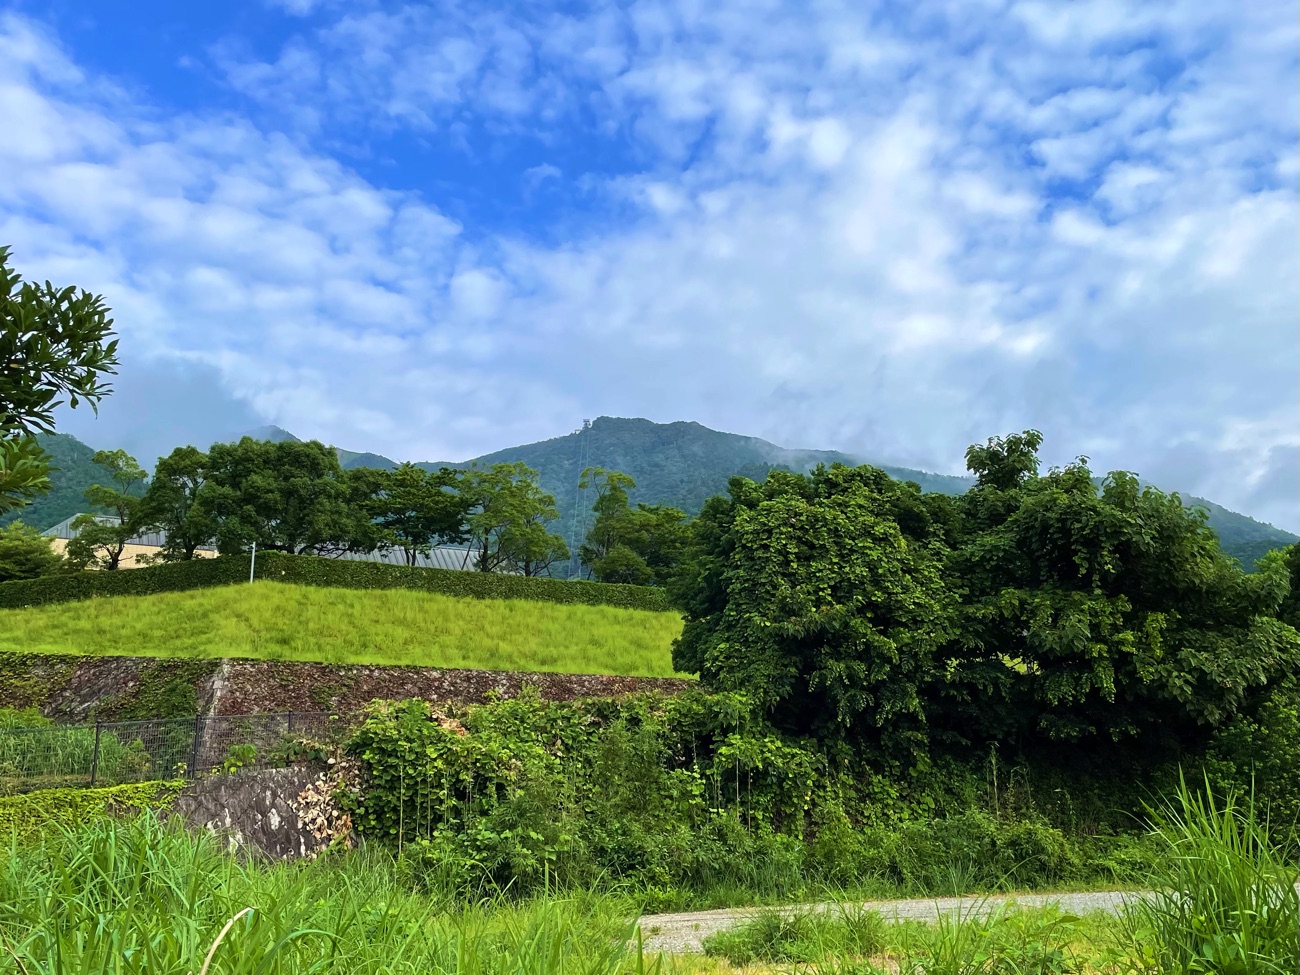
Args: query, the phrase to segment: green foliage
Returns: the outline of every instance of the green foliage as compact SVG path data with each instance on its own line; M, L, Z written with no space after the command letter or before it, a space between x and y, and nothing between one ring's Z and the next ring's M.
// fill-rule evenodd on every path
M164 533L166 538L161 555L162 561L185 561L193 559L198 549L211 543L217 533L217 523L212 513L200 500L209 473L209 459L207 454L191 446L177 448L166 457L160 458L138 513L138 519L144 526Z
M259 441L247 436L235 444L213 444L208 451L206 479L195 501L216 524L217 545L223 554L246 552L254 542L260 550L294 553L348 551L357 540L359 527L370 520L350 502L335 452L317 441Z
M960 501L964 527L947 566L951 585L964 591L958 631L938 708L953 733L1015 743L1035 738L1111 740L1150 734L1149 745L1176 743L1194 747L1204 740L1201 728L1221 725L1284 674L1300 668L1300 636L1276 616L1289 585L1278 559L1265 560L1257 574L1247 575L1221 552L1201 513L1186 510L1178 497L1140 486L1134 475L1114 471L1098 490L1084 460L1041 476L1036 473L1039 437L1032 431L970 450L977 486Z
M697 515L709 498L725 491L731 477L740 476L760 482L773 470L808 472L819 464L856 466L869 459L832 451L784 449L752 437L715 431L691 422L661 424L641 419L601 417L579 433L497 451L473 460L482 466L519 460L538 472L542 488L556 496L560 523L567 526L585 515L591 501L576 496L573 489L586 465L627 473L638 485L628 493L630 502L669 506ZM1296 536L1195 496L1183 498L1190 507L1203 508L1224 552L1250 570L1264 553L1296 542ZM971 487L974 479L876 464L899 482L914 482L929 497L961 496ZM340 451L342 466L396 466L393 462L375 455ZM420 464L428 470L445 465ZM582 521L584 534L590 522Z
M636 487L635 481L624 473L588 467L583 472L578 486L582 491L595 490L595 499L592 508L596 518L581 549L581 561L598 581L642 585L663 585L676 574L688 546L689 529L685 513L676 508L640 503L634 509L629 502L629 492Z
M57 288L48 281L41 285L26 281L9 265L10 247L0 245L0 438L15 433L53 432L53 411L65 402L74 409L83 401L94 407L111 389L102 379L116 371L116 340L112 338L112 319L102 297L71 287Z
M554 497L538 485L536 472L521 463L484 466L472 465L461 473L456 487L469 513L466 524L474 568L482 572L515 571L529 577L543 574L555 563L569 558L568 548L562 537L548 532L545 526L557 517Z
M899 970L906 975L1064 975L1082 971L1082 959L1077 956L1073 943L1081 935L1081 919L1055 910L1020 911L1003 907L981 915L970 909L955 915L943 914L933 927L910 930L904 945L906 957Z
M435 544L458 544L467 540L465 523L469 513L467 498L463 493L455 490L459 474L447 469L429 472L408 463L379 475L378 490L374 508L378 525L392 543L403 552L408 566L416 566L418 556L429 552Z
M733 965L743 966L756 962L791 962L808 964L830 958L863 959L878 954L886 944L888 926L880 913L848 905L837 905L833 910L818 912L802 910L786 911L767 909L760 911L753 919L704 939L702 946L706 955L724 958Z
M820 835L815 851L827 872L845 879L857 875L873 875L901 890L918 893L931 892L959 895L976 891L1064 885L1097 873L1096 863L1086 863L1080 845L1066 837L1062 831L1037 818L998 819L978 810L969 810L951 816L870 827L859 833Z
M0 608L16 608L122 595L143 595L190 590L237 583L248 580L249 559L235 556L225 558L200 559L180 564L164 565L112 573L87 572L0 583Z
M152 662L142 669L132 693L119 699L110 698L95 716L103 720L126 721L189 717L199 712L197 686L212 677L216 665L204 660L165 659Z
M1140 899L1131 917L1129 931L1134 947L1148 963L1150 970L1166 975L1212 972L1222 975L1277 975L1294 972L1300 957L1297 929L1300 906L1295 867L1284 860L1273 843L1253 797L1232 795L1217 799L1207 780L1205 792L1192 791L1184 782L1174 797L1162 802L1153 810L1155 836L1162 848L1156 861L1151 893Z
M412 893L392 858L359 854L325 857L308 864L267 864L227 853L218 837L144 816L126 824L104 819L14 849L0 871L0 974L135 975L142 973L222 973L226 975L430 975L655 975L658 968L636 948L633 925L618 906L602 902L546 902L518 907L494 903L465 906Z
M802 733L847 737L885 749L898 758L921 755L926 745L923 687L933 678L938 650L949 632L950 598L940 578L938 562L925 538L905 536L892 512L911 492L876 469L835 467L809 476L773 473L762 486L738 478L732 482L730 499L710 503L699 518L695 563L674 590L687 621L673 654L676 668L699 673L709 686L750 692L779 726Z
M822 467L809 476L773 472L762 485L733 479L729 497L710 500L693 526L690 556L670 588L686 619L673 664L719 689L746 689L783 730L871 749L892 760L924 760L941 748L997 745L1042 753L1055 741L1088 742L1089 761L1141 753L1149 767L1203 750L1211 730L1242 714L1249 717L1280 679L1300 668L1300 633L1279 618L1291 589L1290 564L1282 554L1269 555L1250 576L1220 551L1202 515L1123 472L1114 472L1098 487L1085 462L1038 474L1039 433L1029 431L972 447L967 456L977 485L959 500L929 497L873 468Z
M35 497L22 507L0 512L0 525L20 519L39 530L44 530L87 510L84 492L94 483L103 483L112 476L109 472L93 463L94 451L72 436L58 433L37 435L34 439L44 455L40 462L49 464L51 489L48 493Z
M1292 677L1278 686L1254 715L1239 715L1217 733L1209 749L1208 774L1220 793L1250 794L1252 788L1257 806L1265 812L1273 835L1280 842L1295 841L1297 827L1300 823L1300 720L1297 713L1300 696L1296 678Z
M606 605L651 611L666 611L669 607L664 594L657 589L450 570L409 568L369 562L336 560L259 551L256 561L257 577L296 584L356 589L410 589L467 598L531 600L564 604ZM225 556L116 573L88 573L0 583L0 609L57 603L106 596L175 592L247 582L250 559L240 556Z
M834 765L806 743L785 739L753 714L743 697L690 692L670 699L636 696L615 701L544 702L526 698L439 712L420 702L375 706L346 747L363 768L362 790L348 801L362 834L398 846L433 885L475 891L497 887L525 893L547 883L564 890L623 884L657 906L741 901L758 896L788 901L822 889L919 895L965 893L971 890L1133 882L1150 854L1135 837L1090 838L1067 834L1032 811L996 818L980 810L988 795L972 793L941 814L943 796L875 775L863 762Z
M50 539L43 536L36 530L16 521L0 528L0 582L15 580L33 579L60 573L64 568L65 558L53 550Z
M1293 544L1273 556L1285 570L1289 584L1289 588L1278 610L1279 619L1300 631L1300 544Z
M86 827L113 816L131 817L145 811L166 809L180 790L182 782L143 782L92 789L80 788L56 788L24 795L0 796L0 838L7 840L12 838L27 839L44 834L59 836L62 830L74 830ZM15 859L11 856L6 866L12 871Z
M107 570L119 570L126 543L142 528L139 516L141 511L143 488L147 475L134 458L122 450L97 452L93 458L94 463L110 472L112 486L94 484L85 491L86 502L93 509L107 512L107 517L85 514L78 516L70 526L78 533L68 543L66 551L69 564L78 569L93 568Z
M95 751L96 730L82 726L70 728L32 722L18 726L11 717L7 722L0 710L0 726L49 730L10 734L0 733L0 797L15 792L26 792L88 785ZM95 781L103 785L140 781L149 772L150 762L140 741L123 740L113 733L101 732Z
M797 831L814 769L809 754L766 735L741 731L750 720L742 699L687 694L679 698L635 697L556 704L530 696L466 709L454 717L436 712L420 700L376 707L346 746L366 770L364 793L354 799L353 821L364 834L404 846L426 860L444 881L466 888L501 887L525 892L547 881L576 886L600 882L626 882L657 889L706 884L745 872L744 861L762 849L797 878L797 843L775 834L780 829Z
M0 514L9 513L15 514L33 499L49 492L52 486L49 461L35 437L0 437Z
M13 511L50 490L50 462L33 435L54 431L53 411L65 402L74 409L83 401L94 408L110 390L103 377L116 372L116 340L111 338L112 319L102 297L75 288L25 282L9 264L10 248L0 245L0 514Z

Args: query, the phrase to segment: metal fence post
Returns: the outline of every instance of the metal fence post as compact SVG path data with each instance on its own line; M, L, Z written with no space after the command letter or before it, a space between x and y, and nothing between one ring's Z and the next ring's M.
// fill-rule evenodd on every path
M90 787L94 787L96 783L98 762L100 753L101 729L101 722L96 718L94 741L90 774Z
M188 777L193 777L197 776L198 763L202 733L203 721L203 716L196 713L194 721L193 737L191 761L189 768L187 769Z

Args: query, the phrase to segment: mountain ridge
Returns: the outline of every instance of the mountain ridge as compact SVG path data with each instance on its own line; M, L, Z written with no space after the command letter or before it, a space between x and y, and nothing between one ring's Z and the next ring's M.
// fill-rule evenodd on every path
M521 461L538 471L541 486L555 496L560 517L555 528L576 548L590 523L590 502L576 489L582 469L592 465L625 472L635 479L638 487L630 493L634 502L669 504L695 515L708 497L725 491L729 478L738 475L761 480L774 468L805 472L820 463L873 464L897 479L915 481L923 490L951 494L964 493L974 482L972 477L940 474L880 463L870 458L832 450L786 448L756 437L713 430L695 421L654 422L646 419L601 416L573 432L537 442L505 448L462 461L419 462L415 465L428 470ZM62 469L53 476L54 492L1 519L0 524L18 518L43 530L84 509L81 491L105 475L90 459L95 451L69 435L55 434L40 439ZM1266 551L1299 541L1295 535L1202 498L1179 493L1186 504L1204 507L1224 550L1250 568ZM343 468L372 467L394 469L398 462L380 454L334 447ZM247 433L257 439L300 441L298 437L279 426L265 425Z
M898 479L914 481L924 490L959 495L975 484L971 476L939 474L882 463L872 458L833 450L783 447L757 437L713 430L695 421L660 423L644 419L600 416L579 431L454 462L416 462L424 469L522 461L538 471L542 487L556 496L560 531L573 541L584 535L584 512L577 508L576 485L583 466L599 466L629 473L637 482L632 501L671 504L694 515L707 497L724 491L730 476L738 474L760 480L772 469L809 470L819 463L872 464ZM1225 551L1250 568L1266 551L1300 541L1300 537L1198 496L1178 492L1186 505L1204 507ZM397 463L381 455L344 450L336 447L342 467L376 466L395 467ZM681 466L711 462L712 471L702 471L699 478L682 477ZM276 427L277 435L294 436ZM588 438L584 455L582 437Z

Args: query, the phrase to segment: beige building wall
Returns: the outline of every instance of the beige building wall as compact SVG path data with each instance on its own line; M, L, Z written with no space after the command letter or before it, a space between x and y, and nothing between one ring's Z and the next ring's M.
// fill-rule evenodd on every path
M128 545L124 548L119 567L124 569L131 568L140 568L147 564L138 561L140 556L154 557L160 553L161 549L156 546ZM68 540L60 538L51 538L51 548L61 555L65 554ZM195 551L195 556L205 558L217 556L217 551Z

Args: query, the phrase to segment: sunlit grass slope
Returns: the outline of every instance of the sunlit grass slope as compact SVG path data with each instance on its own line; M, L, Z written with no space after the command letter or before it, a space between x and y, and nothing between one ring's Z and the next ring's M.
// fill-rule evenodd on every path
M282 660L648 676L672 676L670 646L682 627L678 614L607 607L515 600L479 600L400 590L347 590L259 581L252 584L146 596L113 597L0 612L0 651L172 657L233 657Z

